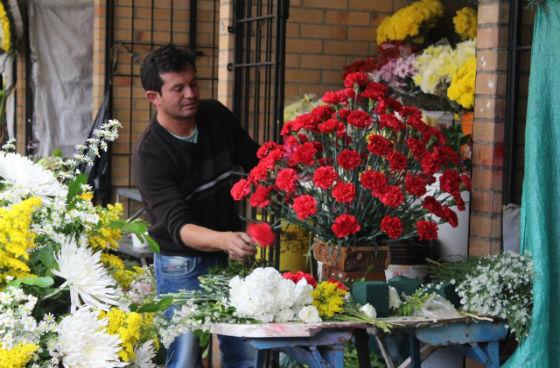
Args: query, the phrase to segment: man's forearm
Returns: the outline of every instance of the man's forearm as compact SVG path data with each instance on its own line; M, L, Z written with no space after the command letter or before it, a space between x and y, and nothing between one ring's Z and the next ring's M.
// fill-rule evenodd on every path
M224 241L224 232L216 231L204 227L192 224L185 224L180 231L180 237L183 244L189 247L205 252L226 251Z

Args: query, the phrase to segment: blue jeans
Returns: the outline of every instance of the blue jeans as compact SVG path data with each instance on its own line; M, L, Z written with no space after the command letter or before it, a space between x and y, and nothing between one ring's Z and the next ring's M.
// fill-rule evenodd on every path
M200 289L198 277L206 273L210 267L220 265L225 266L227 262L227 254L210 254L203 256L169 256L155 253L154 264L157 290L158 294L177 292L181 289L190 290ZM166 368L201 368L201 354L197 338L190 333L186 333L176 338L167 351ZM218 336L220 343L220 348L222 356L222 368L252 368L255 360L256 350L241 338L226 336ZM173 307L166 311L166 316L170 318L174 310Z

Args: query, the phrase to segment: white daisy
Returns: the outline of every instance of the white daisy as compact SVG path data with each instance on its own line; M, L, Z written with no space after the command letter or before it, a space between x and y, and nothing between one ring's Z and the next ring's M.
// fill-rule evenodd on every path
M62 360L62 365L66 368L95 368L122 367L126 365L118 359L118 353L121 349L119 337L116 335L107 334L106 329L108 323L107 319L98 319L99 312L89 307L82 307L72 314L64 318L60 323L58 327L58 338L55 348L55 354Z
M135 351L135 357L133 361L133 368L156 368L157 366L153 363L156 353L153 345L153 341L149 340L138 347Z
M115 282L104 267L100 261L101 251L94 253L89 247L79 247L73 239L67 238L62 244L60 252L55 255L55 259L58 264L58 270L51 270L54 274L66 280L60 287L70 286L71 310L75 311L82 303L105 310L109 310L110 305L119 305L118 300L121 295L120 290L114 286Z
M52 173L25 157L15 153L0 153L0 178L11 186L16 191L21 194L38 196L49 202L51 197L66 196L67 191L66 187L61 184Z

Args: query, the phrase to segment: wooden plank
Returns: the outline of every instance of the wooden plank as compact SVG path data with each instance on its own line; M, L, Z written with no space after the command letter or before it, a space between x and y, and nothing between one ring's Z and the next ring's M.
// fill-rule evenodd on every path
M253 338L304 337L311 337L316 335L319 331L329 329L340 329L344 330L363 329L369 325L363 323L345 322L330 322L315 324L310 324L295 322L287 323L248 324L229 324L223 323L211 325L210 332L223 335Z

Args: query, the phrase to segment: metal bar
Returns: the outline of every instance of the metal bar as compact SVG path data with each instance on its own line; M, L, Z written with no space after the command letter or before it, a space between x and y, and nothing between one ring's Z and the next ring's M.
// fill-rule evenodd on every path
M412 330L409 334L409 348L411 363L411 367L414 368L421 368L421 358L420 351L419 342L414 333Z
M273 62L254 62L252 63L244 63L236 64L232 67L237 68L246 68L255 67L268 66L272 66L276 64Z
M242 25L237 25L236 19L242 17L243 7L243 1L237 1L233 3L235 4L234 13L234 17L235 39L234 64L236 65L241 62L242 54L242 37L243 29ZM241 94L242 84L241 77L241 69L234 68L234 95L233 112L241 122Z
M128 42L124 41L120 41L117 43L124 45L131 45L133 44L138 45L142 45L147 46L151 45L150 41L134 41ZM196 52L196 56L202 56L206 55L199 49L209 49L213 50L219 48L216 46L198 46L197 45L198 49ZM156 46L161 47L159 46L164 46L168 43L157 42L154 42L153 45Z
M360 368L371 368L371 363L369 357L369 337L365 330L360 329L354 331L355 345L357 351L358 359L358 363Z
M243 120L243 125L246 130L249 130L249 108L250 84L250 80L251 72L250 68L245 68L244 85L244 92L243 97L244 101ZM245 23L245 46L244 48L245 64L249 64L251 61L251 36L252 30L251 23ZM252 11L253 0L246 0L247 5L245 10L247 15L251 17Z
M128 158L129 167L128 174L128 183L132 183L131 172L130 168L131 166L131 155L133 147L132 138L132 126L133 122L132 117L132 113L134 109L133 103L134 103L133 95L134 93L134 84L132 80L131 81L129 91L130 91L129 102L129 116L128 123L129 121L128 144L129 153ZM135 42L134 44L135 26L135 18L134 14L135 4L135 0L132 0L131 5L132 10L131 29L130 37L131 41L131 53L134 54ZM130 59L130 70L133 71L134 65L134 59L132 56ZM130 202L129 200L128 213L130 213Z
M31 144L33 141L33 119L34 111L33 100L34 98L31 80L32 80L32 74L31 56L29 32L24 32L24 36L26 60L25 65L26 70L25 75L26 75L25 86L25 154L27 155L31 154ZM24 5L22 10L25 29L29 29L29 20L28 3L23 3Z
M215 61L216 57L216 53L215 50L217 49L216 44L216 34L218 29L217 24L219 23L219 19L217 22L216 2L219 0L214 0L212 9L213 19L213 27L212 44L213 48L212 49L211 67L212 73L211 90L212 90L211 94L211 98L214 99L216 98L216 87L215 83L217 82L216 69Z
M254 70L255 74L255 78L254 83L255 92L253 95L253 136L256 141L261 141L259 133L259 108L261 95L260 76L260 70L256 68ZM261 40L262 34L261 29L261 25L257 19L254 23L255 23L255 62L259 64L261 57ZM262 0L257 0L256 7L257 15L262 13Z
M265 140L270 140L271 107L272 103L270 96L271 96L271 88L272 84L271 77L271 65L267 65L265 69L265 95L264 116L263 120L264 124L264 134ZM266 47L265 60L271 60L272 54L272 34L273 18L266 21L267 25L266 42ZM273 11L272 0L267 1L267 12L270 13Z
M237 20L237 23L245 23L249 22L265 20L269 19L273 19L277 16L273 14L268 14L270 15L260 15L255 17L245 18Z
M504 170L502 197L502 203L507 204L514 201L515 191L515 181L516 159L517 115L518 108L517 104L518 92L518 78L517 74L518 68L517 47L519 43L519 31L520 23L519 14L522 4L519 0L511 0L510 6L509 23L509 38L508 61L507 95L505 123L504 130L504 147L505 151Z
M196 41L197 23L197 0L190 0L189 5L189 35L188 39L189 45L190 50L196 51L197 47Z
M170 43L173 43L174 41L174 34L173 30L174 18L174 0L171 0L170 3L171 12L170 15Z

